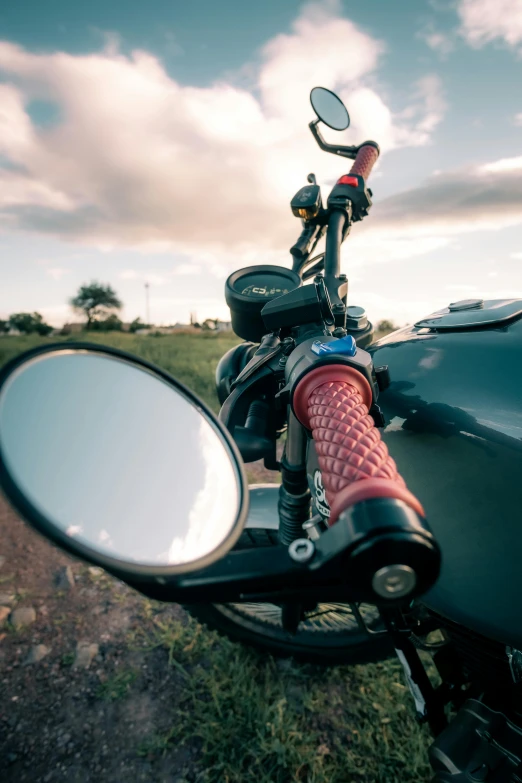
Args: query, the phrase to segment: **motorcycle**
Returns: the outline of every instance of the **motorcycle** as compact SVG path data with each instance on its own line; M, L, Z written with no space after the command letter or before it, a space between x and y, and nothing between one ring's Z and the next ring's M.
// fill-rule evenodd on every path
M108 347L72 342L43 346L16 357L0 371L0 486L9 502L29 524L63 549L99 566L150 598L187 605L190 611L227 632L279 652L300 654L323 662L365 660L397 651L421 722L428 723L435 738L429 755L437 783L468 781L514 782L522 780L522 655L520 473L522 453L520 404L522 325L522 300L463 300L372 343L373 329L363 308L347 306L348 280L340 271L340 247L353 225L368 215L372 196L366 182L380 152L376 142L340 147L324 141L318 122L341 131L349 125L348 112L338 97L323 88L313 88L310 101L318 117L309 126L321 150L354 160L351 171L339 178L324 204L313 174L291 202L293 214L302 220L302 233L292 249L293 267L251 266L230 275L225 290L235 333L245 341L222 358L216 376L222 408L218 417L169 374L139 358ZM260 459L281 473L281 485L247 487L243 463ZM433 686L418 651L430 652L442 684ZM316 245L326 235L325 252L313 256ZM284 442L283 457L278 460L277 441ZM337 625L346 613L352 625Z

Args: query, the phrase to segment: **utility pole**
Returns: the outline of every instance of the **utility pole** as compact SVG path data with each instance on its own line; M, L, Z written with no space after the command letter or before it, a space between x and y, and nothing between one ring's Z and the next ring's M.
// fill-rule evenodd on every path
M150 325L150 316L149 297L149 287L150 287L148 282L145 282L146 305L146 321L147 325Z

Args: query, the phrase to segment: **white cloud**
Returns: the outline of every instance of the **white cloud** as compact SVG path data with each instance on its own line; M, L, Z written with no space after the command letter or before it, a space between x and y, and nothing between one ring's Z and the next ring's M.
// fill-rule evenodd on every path
M430 48L438 52L443 56L447 56L454 48L454 44L450 37L442 33L437 33L436 32L429 34L426 38L426 42Z
M74 316L73 312L68 304L62 304L60 305L42 307L38 307L38 311L43 317L44 321L56 327L63 325L66 322L75 320L79 320L78 316Z
M492 41L500 40L512 47L518 47L522 42L522 5L520 0L460 0L458 7L458 12L461 22L461 32L471 46L480 47Z
M201 266L197 264L187 263L181 263L173 270L173 274L177 276L187 276L200 275L202 271Z
M479 173L517 172L522 168L522 156L517 157L501 159L497 161L485 164L478 168Z
M517 113L514 118L514 124L518 126L522 126L522 112L518 113Z
M446 60L448 56L455 48L455 43L454 36L448 33L444 33L436 29L432 23L430 23L416 35L425 42L427 46L438 54L442 60Z
M439 79L431 74L418 82L408 109L395 114L380 95L375 74L384 45L341 16L339 3L329 2L304 6L290 33L273 38L262 50L253 93L222 80L206 88L182 86L171 78L155 56L140 50L126 56L119 53L116 39L111 38L102 52L77 56L61 52L36 54L8 42L0 43L0 152L17 168L0 188L9 211L4 214L4 224L110 250L119 247L139 248L145 252L175 252L194 259L211 274L221 278L232 267L234 256L244 258L250 253L278 258L294 242L298 225L287 206L292 193L303 185L307 172L316 170L319 181L338 178L340 160L317 149L306 124L314 117L308 102L309 87L321 83L338 90L347 101L353 117L352 127L345 134L324 134L350 143L373 137L381 143L383 151L402 146L427 144L445 109ZM26 109L29 100L41 97L57 105L61 120L46 130L34 126Z
M445 286L445 289L449 291L456 292L464 294L465 293L470 294L478 291L477 285L467 284L450 284Z
M214 277L223 277L229 275L229 269L220 264L211 258L207 264L187 263L177 264L173 269L162 274L157 273L148 269L146 265L138 269L127 269L120 272L119 277L121 280L141 281L143 284L148 283L155 286L162 286L170 282L177 277L200 276L205 268L206 273Z
M168 277L164 275L159 274L145 270L140 270L128 269L123 271L119 275L120 279L125 280L133 280L142 282L143 284L148 283L152 285L159 286L163 285L168 282Z
M522 225L522 179L519 172L522 167L522 156L450 171L429 178L419 186L393 196L375 205L371 227L362 226L373 234L410 237L452 237L458 234L482 231L494 231L513 226Z
M342 251L350 261L350 268L363 267L373 264L392 262L422 257L439 250L454 253L458 251L457 236L485 231L497 231L508 227L522 225L522 180L520 173L522 158L511 158L433 175L418 186L375 203L370 219L361 225L356 226ZM512 253L511 258L522 259L522 253Z
M443 236L412 236L408 234L408 227L397 226L393 229L387 228L383 231L374 229L369 222L362 231L362 225L350 235L350 241L342 249L342 253L350 257L350 269L365 267L372 264L400 261L423 256L448 246L452 242L450 238Z
M55 280L60 280L64 275L68 274L70 270L64 268L58 267L53 267L45 269L46 273Z
M408 296L400 297L385 296L377 293L373 289L363 290L357 289L350 298L351 303L361 305L366 309L370 321L375 324L382 318L390 319L400 327L413 322L441 308L447 306L449 297L439 296L438 298L428 297L424 299L418 297L414 299Z
M510 258L517 260L522 260L522 252L515 252L510 254Z
M384 151L406 146L421 146L429 143L433 132L444 116L446 108L441 82L438 76L431 74L416 82L412 95L412 103L398 115L394 115L378 94L368 87L362 87L353 91L345 99L345 103L349 106L352 123L357 127L364 127L366 131L365 136L378 140ZM358 135L359 142L362 136Z

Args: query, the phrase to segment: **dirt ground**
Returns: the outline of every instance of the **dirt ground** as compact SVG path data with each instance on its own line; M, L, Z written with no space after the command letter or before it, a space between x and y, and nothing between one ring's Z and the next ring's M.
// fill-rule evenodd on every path
M36 616L35 621L16 631L12 626L12 617L4 620L0 633L0 781L14 781L82 783L86 781L173 781L190 780L190 751L183 750L184 759L170 753L168 759L149 758L136 753L144 739L167 728L168 714L177 698L179 683L175 671L167 666L167 651L162 649L136 650L127 642L133 630L147 621L144 599L124 585L64 555L31 530L0 500L0 603L13 610L32 607ZM117 699L120 692L125 689L127 672L134 672L133 693L124 699ZM43 659L33 663L27 661L37 645L43 645L49 650ZM184 614L178 606L158 606L158 611ZM78 642L84 649L78 655Z
M151 625L151 604L130 588L102 572L64 554L22 522L0 496L0 608L0 649L0 781L85 783L96 779L108 783L127 781L189 781L197 775L197 765L186 746L180 754L170 752L164 759L140 750L149 737L168 732L170 716L179 696L181 681L169 663L167 649L138 649L129 642L135 632ZM184 622L185 614L178 605L152 604L155 619L167 614ZM248 466L250 482L272 481L274 475L257 463ZM17 629L13 625L17 609L34 608L35 620ZM125 691L130 675L133 679L131 692ZM43 652L45 657L32 663Z

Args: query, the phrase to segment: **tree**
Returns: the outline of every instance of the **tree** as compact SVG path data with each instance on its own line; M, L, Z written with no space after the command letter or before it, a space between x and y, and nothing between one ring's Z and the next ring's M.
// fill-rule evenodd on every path
M129 330L130 333L134 333L139 330L143 329L147 329L151 326L142 322L140 317L138 317L135 319L130 323Z
M87 329L91 328L93 323L98 319L103 316L107 317L109 310L121 310L122 304L116 293L110 285L105 285L96 281L90 282L92 283L81 286L76 296L69 301L73 309L84 314L87 319Z
M377 327L376 326L378 332L384 332L388 333L394 331L398 328L392 321L385 319L378 322Z
M37 333L44 336L53 331L53 327L44 322L42 317L39 313L35 312L33 313L18 313L10 315L8 323L10 328L16 329L20 332L26 334Z
M53 332L53 327L48 324L44 322L38 324L36 330L38 334L42 336L46 336Z
M3 333L8 333L10 328L10 325L8 320L1 320L0 318L0 334Z
M111 331L122 331L122 322L117 315L113 313L106 318L93 321L90 328L93 330L98 331L106 332Z

